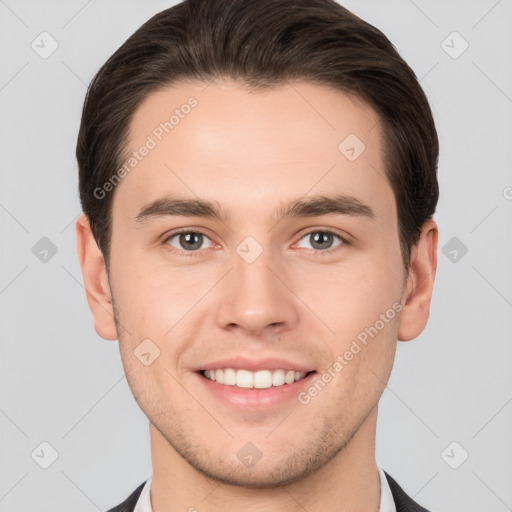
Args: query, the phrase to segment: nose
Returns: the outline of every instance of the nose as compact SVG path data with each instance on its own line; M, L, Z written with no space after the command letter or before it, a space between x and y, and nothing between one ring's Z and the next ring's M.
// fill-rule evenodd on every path
M274 334L284 330L293 329L299 321L299 310L300 300L292 293L293 285L283 263L272 257L269 251L263 251L255 261L249 262L235 253L233 260L233 267L221 284L221 288L217 310L217 323L221 328L233 331L238 330L246 336L263 336L266 330Z

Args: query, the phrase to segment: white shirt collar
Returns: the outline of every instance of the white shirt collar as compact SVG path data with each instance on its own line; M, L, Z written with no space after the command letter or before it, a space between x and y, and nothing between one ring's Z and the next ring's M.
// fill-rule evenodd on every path
M378 466L381 488L381 492L379 512L396 512L396 507L389 484L385 475L384 471Z
M381 492L379 512L396 512L396 506L387 479L383 470L379 466L378 468L381 488ZM133 512L152 512L152 508L150 498L150 492L152 477L151 477L146 481Z
M150 497L150 492L152 477L150 477L146 482L142 490L138 500L134 509L134 512L152 512L152 509Z

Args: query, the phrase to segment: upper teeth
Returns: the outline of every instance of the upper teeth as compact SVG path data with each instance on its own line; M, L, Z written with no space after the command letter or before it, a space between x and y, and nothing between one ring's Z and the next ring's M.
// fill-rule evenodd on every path
M230 368L225 369L205 370L204 373L205 377L221 384L230 385L245 388L269 388L272 386L280 386L285 384L290 384L303 378L307 374L304 372L299 372L291 370L287 371L282 369L274 370L264 370L253 372L241 369L237 370Z

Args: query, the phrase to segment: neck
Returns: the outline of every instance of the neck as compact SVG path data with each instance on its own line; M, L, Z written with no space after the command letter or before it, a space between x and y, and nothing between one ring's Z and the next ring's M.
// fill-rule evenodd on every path
M375 458L375 445L377 408L374 408L346 446L323 467L301 480L282 487L268 488L251 488L227 485L206 476L196 470L173 449L159 431L150 422L150 431L153 472L151 488L151 500L153 512L167 512L208 510L210 512L232 512L242 510L249 512L304 512L366 512L379 510L380 496L380 481Z

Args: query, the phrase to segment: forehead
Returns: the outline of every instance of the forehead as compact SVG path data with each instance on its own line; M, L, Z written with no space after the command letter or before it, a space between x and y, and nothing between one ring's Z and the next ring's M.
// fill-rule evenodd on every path
M180 83L153 93L144 99L134 114L130 125L125 164L130 160L133 165L126 165L127 172L115 190L113 211L121 210L134 219L140 206L166 194L196 196L225 204L226 208L259 214L264 210L270 210L288 198L293 199L309 194L344 193L371 204L383 221L393 221L396 213L393 193L386 178L383 164L381 127L377 115L371 107L357 98L326 87L304 82L292 82L270 89L251 91L230 80L219 80L212 83Z

